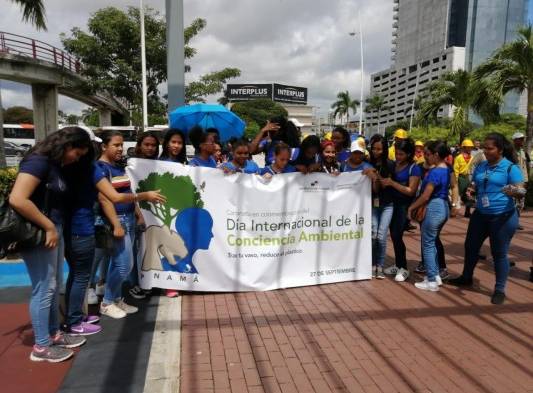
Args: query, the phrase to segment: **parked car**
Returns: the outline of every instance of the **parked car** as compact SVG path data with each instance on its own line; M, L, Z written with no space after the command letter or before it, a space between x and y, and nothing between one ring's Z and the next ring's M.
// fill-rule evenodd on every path
M15 143L7 141L4 141L4 145L5 155L8 156L22 157L26 152L28 149Z

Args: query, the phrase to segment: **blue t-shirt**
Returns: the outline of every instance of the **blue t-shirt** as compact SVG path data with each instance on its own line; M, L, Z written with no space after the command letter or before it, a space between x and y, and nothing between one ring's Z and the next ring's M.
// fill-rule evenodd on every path
M268 173L272 175L291 173L297 172L296 168L290 165L286 165L281 172L277 172L272 168L272 164L267 166L259 170L259 173L261 176Z
M20 164L19 169L19 173L26 173L38 178L40 182L29 199L42 211L45 207L45 199L47 186L50 191L48 198L48 216L53 223L58 224L63 224L64 220L67 192L67 184L60 167L52 161L46 156L33 153L24 158Z
M201 167L216 168L217 166L216 162L212 156L210 156L208 160L204 160L199 156L195 156L189 161L189 165L192 166L197 167Z
M348 161L346 161L341 164L340 171L343 172L349 172L362 171L366 169L373 168L373 166L367 162L363 161L361 164L356 167L351 167L353 166L349 165Z
M339 163L341 163L347 160L350 156L351 152L347 149L342 151L341 150L338 154L337 152L337 159Z
M104 176L102 169L93 164L91 177L84 177L73 191L72 199L71 226L71 235L86 236L94 235L95 215L94 207L97 200L98 192L96 188L96 184L108 176Z
M408 165L400 171L394 170L392 178L395 182L399 183L404 186L409 186L409 179L411 176L421 178L422 174L420 167L414 163L409 165ZM393 188L392 192L394 199L394 203L400 205L410 205L414 198L415 197L406 195L400 192Z
M275 156L275 148L276 144L280 143L280 141L274 141L264 140L259 143L259 149L265 153L265 164L270 165L274 162ZM293 161L297 159L300 149L298 148L291 148L290 156L289 161Z
M97 161L96 166L100 173L96 177L100 176L105 177L109 180L117 192L122 193L132 193L131 187L131 183L125 172L125 168L113 165L103 161ZM132 201L131 203L115 203L114 205L117 215L122 215L132 213L135 209L135 205Z
M451 171L449 167L444 168L436 167L429 170L426 177L422 180L421 191L422 194L429 183L433 184L434 188L430 199L441 198L439 199L448 200L448 192L450 184L450 177Z
M507 185L521 183L525 181L519 167L504 157L498 164L491 166L485 161L479 164L474 171L473 178L476 188L477 198L476 209L483 214L499 214L511 211L516 207L513 199L502 192L502 188ZM489 206L484 206L483 199L488 198Z
M259 168L257 164L252 160L247 160L243 168L239 168L235 166L233 162L227 162L222 164L221 167L223 169L225 168L231 171L235 172L251 174L255 174L259 172Z

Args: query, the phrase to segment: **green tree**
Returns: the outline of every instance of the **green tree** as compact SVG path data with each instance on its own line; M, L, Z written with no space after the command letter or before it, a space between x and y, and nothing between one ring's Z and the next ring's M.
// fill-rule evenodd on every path
M231 111L238 115L246 124L245 136L248 138L254 138L262 127L266 124L267 120L275 116L288 116L287 110L281 105L269 99L257 99L254 100L239 102L232 105Z
M150 211L153 215L163 222L163 224L170 228L172 222L179 212L184 209L193 207L198 208L203 208L203 202L199 192L189 176L175 176L168 172L161 174L151 172L147 178L139 182L136 192L141 192L159 190L167 199L166 203L162 204L157 204L146 201L139 202L139 206L143 209Z
M15 106L6 109L4 113L4 123L33 123L33 110L25 107L19 106Z
M377 94L373 96L366 99L365 112L370 113L377 113L377 125L378 127L377 132L380 133L380 116L382 111L388 111L392 108L390 106L386 105L384 97Z
M140 48L140 14L138 8L128 7L125 12L112 6L97 11L88 19L88 31L86 32L77 27L72 29L69 36L62 34L61 39L66 50L80 59L83 64L82 71L88 80L87 89L91 91L104 90L114 96L122 99L135 110L140 111L142 106L141 57ZM167 80L166 47L166 20L152 9L146 9L145 17L148 105L149 114L164 115L166 111L165 97L161 97L158 87ZM186 98L190 101L203 101L203 97L220 92L227 80L240 75L240 70L233 68L227 68L203 76L186 87ZM185 58L190 59L198 52L188 44L206 27L206 20L196 19L184 30L185 48ZM190 66L186 66L184 71L190 71Z
M10 0L19 5L21 9L23 14L22 18L24 22L29 22L37 28L37 30L47 30L45 19L45 12L44 5L43 1L39 0Z
M451 121L451 135L459 135L461 142L468 133L469 113L470 109L480 116L486 124L497 121L499 117L499 106L502 100L501 95L494 94L494 91L487 82L474 78L473 74L464 70L459 70L444 74L441 78L430 85L427 91L428 93L427 100L421 104L421 116L425 118L433 116L441 108L447 105L453 105L453 115Z
M99 114L97 109L90 107L87 108L82 110L82 113L81 118L83 123L87 126L98 127L99 125Z
M347 91L337 93L337 100L331 106L332 109L334 109L334 118L340 116L342 122L342 117L346 115L346 125L349 121L349 113L350 109L352 110L355 115L358 106L361 104L357 99L352 100L348 91Z
M493 54L487 61L482 64L475 70L475 74L478 79L488 79L494 87L495 92L503 94L513 91L518 93L527 92L527 151L531 151L533 144L533 26L529 25L518 30L518 36L516 40L504 45Z

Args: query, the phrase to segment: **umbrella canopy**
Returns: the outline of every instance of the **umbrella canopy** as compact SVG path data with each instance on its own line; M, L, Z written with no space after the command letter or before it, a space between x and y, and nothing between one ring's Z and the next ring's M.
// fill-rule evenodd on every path
M198 125L204 129L211 128L216 128L219 132L221 141L225 142L234 137L242 137L245 127L245 123L237 115L221 105L211 104L194 104L177 108L169 114L170 124L170 128L180 129L187 133L189 132L191 128Z

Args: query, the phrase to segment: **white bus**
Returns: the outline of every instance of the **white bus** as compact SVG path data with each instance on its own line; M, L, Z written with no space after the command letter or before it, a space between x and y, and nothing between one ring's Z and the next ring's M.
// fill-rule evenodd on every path
M14 143L21 146L28 148L35 144L35 137L34 126L31 124L3 124L4 136L5 141Z

